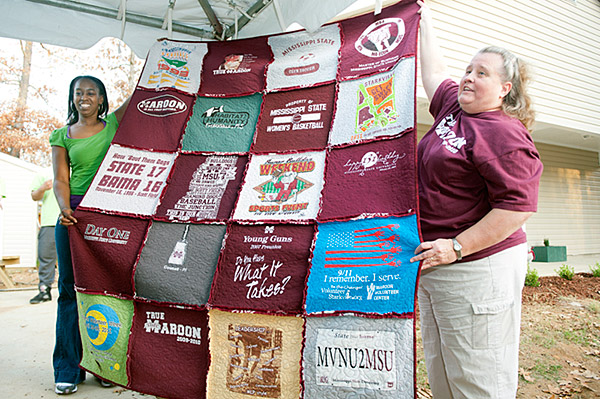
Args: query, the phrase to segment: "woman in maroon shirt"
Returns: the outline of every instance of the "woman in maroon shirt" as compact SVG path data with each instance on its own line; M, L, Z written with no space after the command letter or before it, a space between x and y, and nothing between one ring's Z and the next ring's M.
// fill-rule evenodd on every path
M420 43L422 82L431 104L429 109L435 120L432 128L419 143L419 205L423 240L411 261L422 261L419 291L419 302L424 349L430 384L435 398L515 398L517 388L518 354L521 294L526 270L527 244L523 224L537 208L538 188L542 165L528 130L533 122L533 113L526 91L527 71L522 61L506 50L489 46L474 55L458 85L450 80L433 31L429 8L419 1L421 8Z

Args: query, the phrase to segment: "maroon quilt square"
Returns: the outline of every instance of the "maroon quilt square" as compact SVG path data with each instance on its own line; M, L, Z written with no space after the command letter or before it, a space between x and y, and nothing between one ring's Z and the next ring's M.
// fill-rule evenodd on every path
M209 362L208 337L208 312L204 310L187 310L147 303L135 302L135 310L129 348L128 372L130 379L130 388L142 392L162 397L177 398L206 398L206 379Z
M285 225L281 224L265 225L244 225L232 224L229 230L224 249L219 262L211 290L210 304L218 308L257 310L268 312L300 312L302 308L303 295L310 251L315 230L313 225Z
M335 83L323 86L268 94L264 97L263 108L257 129L257 134L252 149L256 152L268 152L294 150L324 149L326 145L332 117L335 92Z
M414 131L410 131L399 138L374 142L332 150L329 155L326 169L321 211L318 217L319 221L348 218L366 214L394 215L399 216L408 214L416 209L416 177L414 153L415 142Z
M259 92L263 90L265 85L265 67L272 59L271 50L267 43L267 37L260 37L242 40L217 42L208 42L208 52L204 59L200 89L200 95L207 96L242 96Z
M378 15L371 13L355 18L340 22L343 40L340 57L339 80L345 80L390 70L402 57L416 55L417 33L420 16L417 12L419 8L415 0L402 2L386 8Z
M194 97L170 90L157 92L153 91L144 91L138 89L134 93L116 134L113 143L144 149L151 149L155 151L174 151L178 148L185 125L193 107Z
M156 219L170 221L193 222L204 220L217 220L229 218L235 202L248 156L224 155L180 155L175 162L174 169L164 195L156 213Z
M78 210L74 213L78 223L69 229L69 235L72 252L78 255L73 257L75 284L90 292L105 292L133 296L133 266L146 233L149 224L148 220L108 215Z

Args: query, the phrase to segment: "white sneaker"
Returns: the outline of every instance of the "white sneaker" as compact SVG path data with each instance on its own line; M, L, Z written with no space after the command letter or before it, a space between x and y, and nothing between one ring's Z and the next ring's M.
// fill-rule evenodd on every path
M74 393L77 391L77 385L72 383L60 383L60 382L55 384L55 393L59 394L60 395L66 395Z

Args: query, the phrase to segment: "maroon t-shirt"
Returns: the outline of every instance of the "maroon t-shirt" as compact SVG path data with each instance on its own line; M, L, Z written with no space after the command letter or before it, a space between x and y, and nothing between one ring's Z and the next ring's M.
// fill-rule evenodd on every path
M538 186L543 167L530 134L520 121L510 117L500 110L473 114L463 112L457 100L458 84L447 79L438 88L431 101L430 110L435 119L433 126L420 142L418 148L420 217L422 233L425 242L441 238L453 238L479 221L493 208L525 212L537 211ZM483 258L526 241L524 229L519 229L504 241L465 257L462 261L470 261Z

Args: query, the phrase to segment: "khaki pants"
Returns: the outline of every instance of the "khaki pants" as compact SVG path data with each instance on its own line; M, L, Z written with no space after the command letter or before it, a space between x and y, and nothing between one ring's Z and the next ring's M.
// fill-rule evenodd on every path
M515 398L518 381L518 355L521 309L521 295L527 267L527 244L521 244L480 260L434 267L423 271L420 279L418 297L424 350L430 386L435 399L484 398Z

